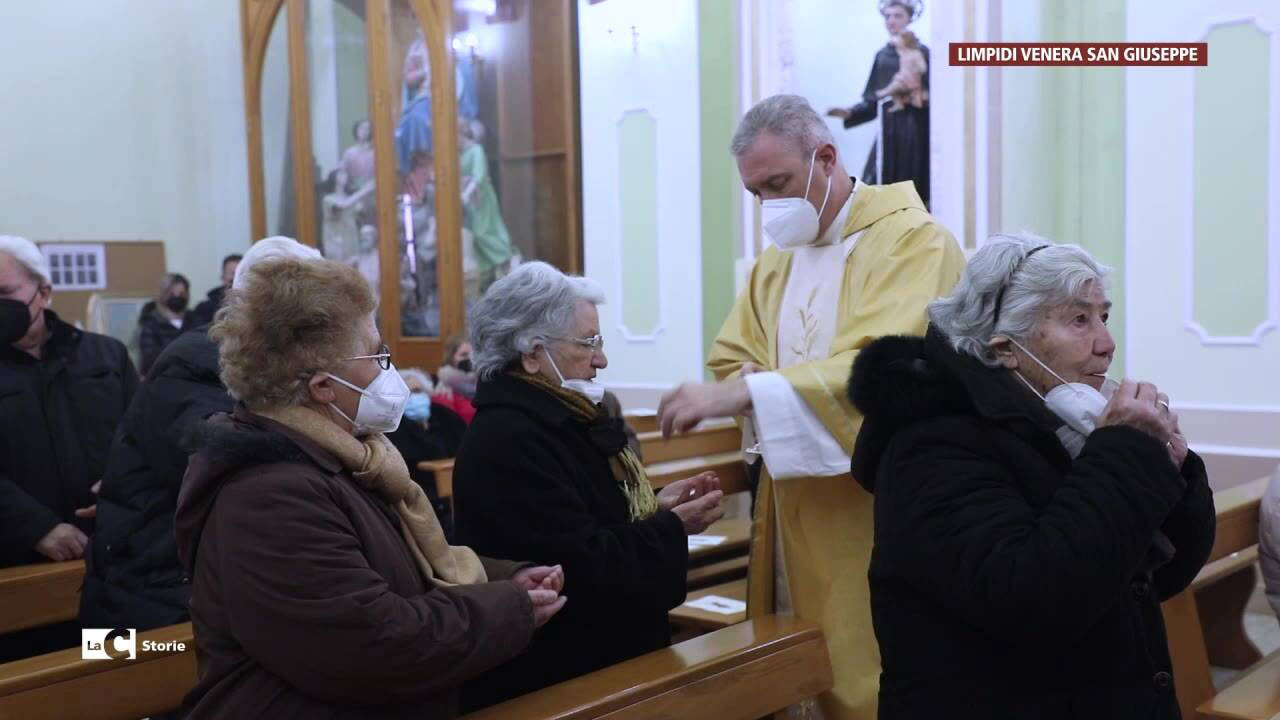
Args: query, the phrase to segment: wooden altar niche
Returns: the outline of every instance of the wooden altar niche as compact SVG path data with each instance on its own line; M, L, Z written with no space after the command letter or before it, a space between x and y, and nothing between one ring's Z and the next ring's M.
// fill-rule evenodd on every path
M488 261L463 259L502 256L501 236L473 219L500 217L517 260L545 260L567 272L581 273L582 263L576 0L498 0L490 5L476 0L240 0L252 236L288 235L361 269L377 286L379 326L398 366L434 369L441 363L444 340L464 330L466 307L491 280L511 268L512 262L481 270ZM353 144L356 127L340 127L352 116L351 97L362 98L372 137L373 173L364 186L343 185L333 161L338 145ZM484 153L467 155L491 187L497 203L464 206L461 193L475 178L460 171L460 154L479 144ZM419 150L401 157L414 140L397 142L397 129L410 138L405 109L424 96L430 110L421 114L417 128L429 127L429 140L418 140ZM411 53L423 47L430 77L415 95L405 81ZM323 68L313 67L317 52L332 54ZM315 106L341 96L349 102L334 108ZM482 187L468 196L483 201L488 193ZM344 226L332 220L348 216L360 217ZM423 43L413 47L420 30Z

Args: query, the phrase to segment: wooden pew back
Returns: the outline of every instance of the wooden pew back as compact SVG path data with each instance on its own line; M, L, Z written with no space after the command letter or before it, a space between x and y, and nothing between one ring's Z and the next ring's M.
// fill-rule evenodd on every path
M1217 528L1214 545L1207 563L1189 588L1164 603L1162 609L1167 630L1179 704L1185 718L1199 717L1197 710L1215 695L1209 665L1243 668L1262 657L1244 632L1242 613L1255 584L1260 500L1266 489L1270 477L1265 477L1214 494Z
M469 715L466 720L523 720L531 717L552 720L582 720L605 717L615 720L706 717L721 720L754 720L831 689L833 677L826 644L820 629L811 622L781 616L768 616L735 625Z
M83 660L79 647L0 665L0 718L28 720L63 720L68 717L89 720L130 720L175 710L196 680L196 664L191 623L186 623L137 634L137 659L103 660ZM143 640L159 643L181 643L184 649L153 652L143 652Z
M566 720L606 717L618 719L712 717L728 720L753 720L832 688L832 669L821 630L811 622L780 616L767 616L711 633L470 715L470 720L523 720L527 718ZM185 651L141 653L136 660L82 661L79 648L0 665L0 718L107 720L137 718L173 710L196 681L196 665L191 624L187 623L139 634L139 649L144 640L185 643Z
M0 569L0 634L76 619L79 613L80 592L86 567L83 560L36 564Z

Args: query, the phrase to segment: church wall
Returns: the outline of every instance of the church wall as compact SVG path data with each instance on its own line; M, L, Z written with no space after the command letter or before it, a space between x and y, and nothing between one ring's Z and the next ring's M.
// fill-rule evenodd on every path
M188 275L198 298L218 281L220 257L249 246L249 219L238 3L197 0L121 0L109 3L26 2L0 4L0 44L14 61L0 65L0 86L5 87L5 111L0 114L0 152L6 171L0 174L0 230L40 240L164 240L168 267Z
M1130 42L1177 37L1209 42L1210 68L1157 72L1155 68L1132 68L1126 76L1126 257L1128 370L1131 375L1152 378L1171 395L1194 448L1208 455L1215 482L1256 477L1280 461L1280 387L1275 371L1280 365L1280 134L1275 118L1280 99L1280 6L1264 0L1236 0L1208 4L1191 1L1128 0L1126 22Z
M697 4L681 0L617 0L596 4L579 0L579 32L585 274L600 283L609 299L599 310L610 364L599 379L618 393L626 408L655 407L661 392L682 381L702 378L703 354L701 199Z

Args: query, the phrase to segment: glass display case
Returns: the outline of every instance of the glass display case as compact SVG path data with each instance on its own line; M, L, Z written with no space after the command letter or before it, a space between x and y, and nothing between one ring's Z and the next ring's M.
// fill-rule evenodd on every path
M581 272L581 236L576 5L575 0L241 0L252 229L253 236L287 235L314 246L328 258L351 264L367 278L379 299L378 324L400 367L437 367L445 339L465 331L466 309L495 281L526 260L545 260L568 272Z

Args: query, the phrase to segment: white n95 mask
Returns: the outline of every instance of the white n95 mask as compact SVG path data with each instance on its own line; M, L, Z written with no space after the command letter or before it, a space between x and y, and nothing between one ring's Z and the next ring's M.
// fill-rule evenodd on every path
M1101 392L1084 383L1064 383L1050 390L1044 397L1046 407L1070 427L1086 436L1093 432L1118 384L1115 380L1105 378Z
M1085 383L1069 383L1016 341L1010 339L1014 344L1061 383L1042 396L1046 407L1058 417L1072 433L1062 431L1058 433L1060 440L1074 458L1082 448L1086 437L1093 432L1118 384L1115 380L1106 377L1100 391ZM1034 392L1039 393L1020 373L1014 373Z
M377 377L364 390L349 382L330 373L326 373L330 378L360 394L355 418L350 418L335 404L329 404L336 412L353 425L353 435L361 437L376 433L389 433L398 429L410 394L410 390L392 364L388 369L382 369Z
M762 228L767 238L781 249L791 249L811 244L817 240L820 226L820 217L829 199L832 178L828 177L827 189L821 209L816 210L807 198L816 162L816 147L812 156L804 195L800 197L770 199L762 202L761 211Z
M563 377L549 351L544 346L544 351L556 374L560 378L562 387L583 395L593 404L599 404L604 399L605 387L590 380L582 379L575 379L567 380Z

